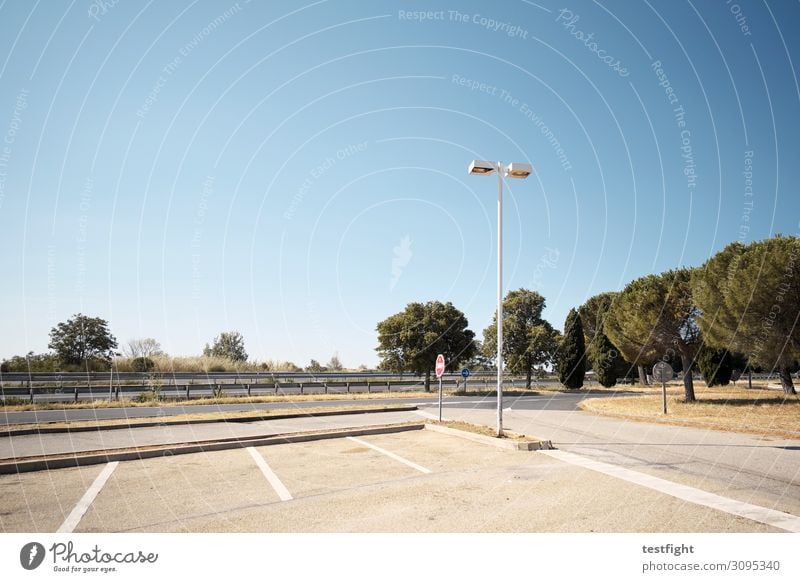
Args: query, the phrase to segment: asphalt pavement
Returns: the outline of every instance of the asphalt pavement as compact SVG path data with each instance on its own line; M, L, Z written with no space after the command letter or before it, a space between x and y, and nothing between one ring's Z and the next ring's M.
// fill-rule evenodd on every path
M430 396L409 398L405 397L365 399L315 400L259 403L223 404L192 404L168 406L146 406L111 408L58 409L15 412L0 411L0 425L47 422L122 419L165 417L173 415L237 411L274 410L287 410L317 407L350 407L354 406L412 404L427 405L437 400L436 392L432 392ZM637 393L618 392L614 394L602 393L594 394L586 392L567 393L555 392L543 392L529 396L509 397L505 398L506 406L511 405L520 409L541 410L575 410L579 402L586 398L619 395L632 395ZM493 396L445 396L445 406L465 406L483 409L494 409L497 399Z
M790 440L747 434L634 421L595 415L568 406L570 402L577 405L578 395L564 395L548 400L508 399L504 413L504 428L552 442L557 449L577 454L583 457L645 473L736 499L800 516L800 440ZM477 406L456 405L446 407L445 418L495 426L497 412L481 403ZM429 414L436 415L436 406L423 407Z

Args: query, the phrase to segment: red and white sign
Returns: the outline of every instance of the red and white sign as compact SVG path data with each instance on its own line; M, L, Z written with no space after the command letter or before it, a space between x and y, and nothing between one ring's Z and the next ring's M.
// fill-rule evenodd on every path
M443 375L445 368L445 362L443 354L438 354L436 361L436 368L435 366L436 377L439 378Z

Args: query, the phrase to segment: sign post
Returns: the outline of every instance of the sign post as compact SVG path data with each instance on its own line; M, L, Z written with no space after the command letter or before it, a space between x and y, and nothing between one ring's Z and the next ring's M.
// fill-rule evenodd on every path
M445 362L444 357L441 353L437 355L435 370L436 375L439 381L439 397L438 401L439 417L439 421L442 422L442 400L443 396L442 387L442 376L444 372L445 366Z
M666 387L665 386L666 381L672 380L674 372L670 364L664 361L660 361L653 366L653 375L654 379L660 381L662 384L662 392L663 414L666 415L667 413Z
M461 374L464 379L464 391L466 394L467 390L467 380L470 375L470 371L468 368L464 368L461 370Z

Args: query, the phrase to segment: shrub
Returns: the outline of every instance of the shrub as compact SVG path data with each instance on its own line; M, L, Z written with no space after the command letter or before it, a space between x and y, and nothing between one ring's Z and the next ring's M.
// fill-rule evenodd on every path
M155 362L151 358L147 357L139 357L132 359L130 363L131 371L136 372L152 372L155 368Z
M697 357L697 365L707 386L710 387L717 385L728 385L731 379L733 370L733 359L728 351L724 349L717 349L706 346L702 346Z
M51 353L37 354L30 352L26 355L22 356L18 355L4 361L0 365L0 369L3 373L18 372L29 372L33 373L40 372L55 372L60 370L61 366L57 356Z

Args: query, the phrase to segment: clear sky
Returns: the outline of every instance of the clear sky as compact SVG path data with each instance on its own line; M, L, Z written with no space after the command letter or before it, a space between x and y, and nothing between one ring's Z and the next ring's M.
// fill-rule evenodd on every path
M107 318L118 340L154 336L172 355L194 355L221 330L240 330L251 358L325 362L336 351L345 366L377 364L375 324L412 301L449 300L465 313L478 337L491 318L496 300L496 179L466 175L471 158L532 163L535 176L505 183L505 289L532 287L547 297L546 318L561 329L567 311L597 292L618 289L642 274L698 264L733 240L748 242L780 232L796 235L800 216L800 94L796 68L800 60L800 3L741 1L597 1L407 2L322 0L317 2L74 0L0 0L0 357L47 349L49 328L78 312Z

